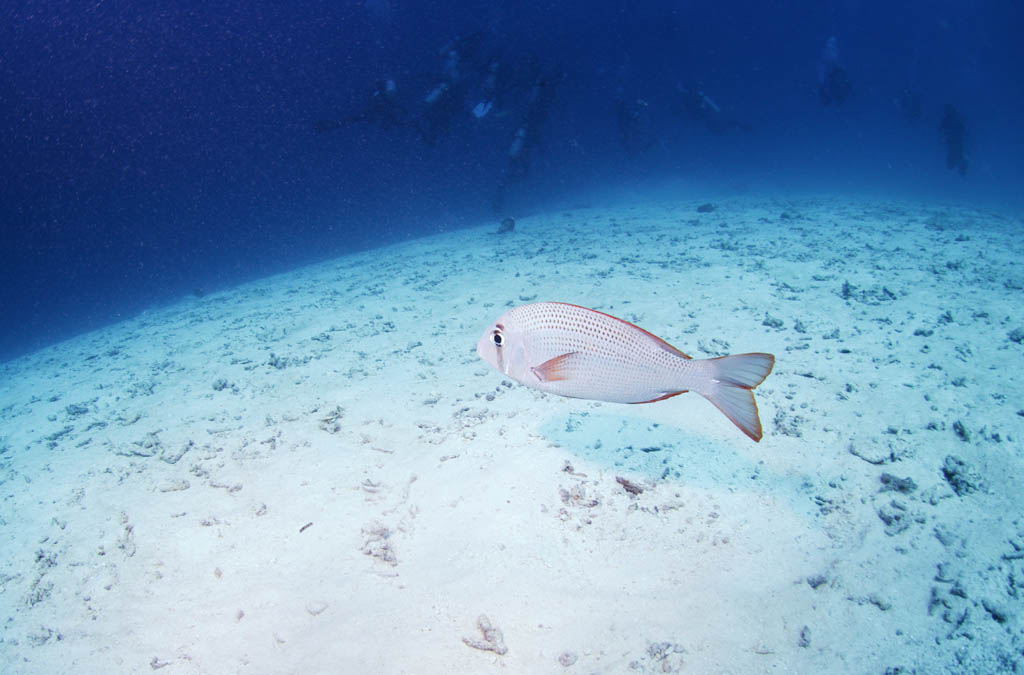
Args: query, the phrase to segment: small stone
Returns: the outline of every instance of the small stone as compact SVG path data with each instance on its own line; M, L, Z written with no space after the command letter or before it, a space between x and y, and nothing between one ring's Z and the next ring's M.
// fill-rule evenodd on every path
M502 655L506 654L508 650L504 642L502 630L492 625L489 619L486 615L480 615L477 620L477 626L483 636L482 640L464 637L463 642L468 646L475 649L494 652L495 654Z
M952 546L957 543L958 539L955 532L947 526L939 522L933 529L933 533L943 546L948 547Z
M883 473L880 477L880 482L883 484L882 491L896 491L902 493L908 493L916 490L917 486L915 482L909 477L900 479L893 475L888 473Z
M945 458L942 473L951 487L958 496L962 496L978 490L980 485L980 478L970 465L957 456L950 455Z
M306 610L310 615L315 616L319 615L325 611L328 607L328 603L321 601L314 601L306 604Z
M564 667L569 667L575 664L578 659L577 653L570 651L566 651L559 655L558 660L560 664Z
M954 431L959 439L964 442L970 442L970 434L969 432L960 420L956 420L952 426Z
M892 606L891 602L883 598L877 594L873 593L868 598L868 602L874 605L883 611L888 611Z
M640 494L644 491L641 486L623 477L616 476L616 482L623 487L623 489L633 497L634 497Z
M881 444L877 439L868 439L863 442L851 439L848 444L847 449L849 453L871 464L880 465L893 461L893 455L890 448Z
M983 597L982 602L984 609L988 612L992 619L1001 624L1005 623L1009 619L1010 615L1006 608L995 602Z
M189 489L190 485L189 481L182 479L183 480L171 481L162 483L158 488L160 492L164 493L181 491Z

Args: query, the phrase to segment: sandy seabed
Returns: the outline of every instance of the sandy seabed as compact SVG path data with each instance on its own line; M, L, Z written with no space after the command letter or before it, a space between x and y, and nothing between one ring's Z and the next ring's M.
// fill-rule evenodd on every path
M157 310L0 366L0 671L8 673L1011 673L1024 668L1024 220L973 208L822 198L747 198L718 201L712 211L692 202L577 208L520 220L512 234L497 235L493 224L364 252ZM490 322L512 305L541 300L571 301L631 320L697 358L759 350L776 354L776 369L756 392L766 437L754 444L706 401L692 394L645 406L607 404L548 396L506 380L477 357L474 343Z

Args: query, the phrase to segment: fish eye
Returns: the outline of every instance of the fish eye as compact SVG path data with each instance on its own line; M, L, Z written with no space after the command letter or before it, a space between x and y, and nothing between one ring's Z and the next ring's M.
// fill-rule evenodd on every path
M494 330L492 334L492 341L494 345L498 347L502 347L504 343L504 338L502 334L499 330Z

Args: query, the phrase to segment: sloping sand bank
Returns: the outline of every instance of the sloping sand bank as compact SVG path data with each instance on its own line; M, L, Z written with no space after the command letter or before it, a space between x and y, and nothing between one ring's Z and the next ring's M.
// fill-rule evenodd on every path
M604 209L584 207L520 221L512 234L497 235L491 225L365 252L148 313L0 367L0 662L9 673L488 673L1010 672L1024 667L1024 315L1022 220L974 209L827 199L748 199L718 202L709 212L690 202ZM638 407L550 397L506 381L475 356L475 342L485 327L509 306L536 300L571 301L631 320L696 357L751 351L774 352L777 368L756 392L766 437L755 445L705 401L693 394Z

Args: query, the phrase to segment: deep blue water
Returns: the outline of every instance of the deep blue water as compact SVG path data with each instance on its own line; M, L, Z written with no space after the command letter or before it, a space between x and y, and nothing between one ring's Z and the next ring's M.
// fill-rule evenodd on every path
M192 293L206 293L301 264L400 239L528 214L617 193L642 194L670 184L676 196L816 192L966 202L1012 211L1024 204L1024 48L1019 46L1024 12L1013 0L893 2L568 2L200 2L12 1L0 7L0 361ZM946 167L951 145L938 131L949 103L966 172ZM384 105L370 105L376 84L391 78L396 86ZM823 102L822 73L839 73ZM425 100L442 83L449 88L437 106ZM518 155L511 150L519 128L529 128ZM477 119L471 108L490 99L491 111ZM491 63L498 64L493 88L486 84Z

